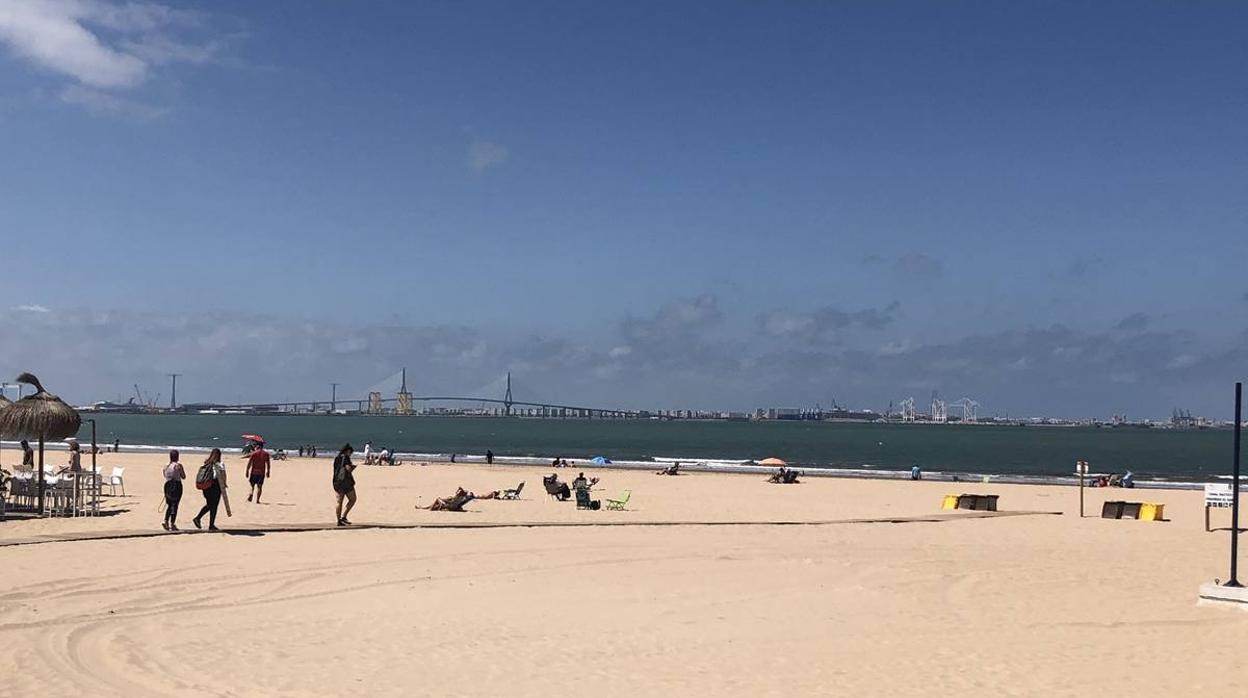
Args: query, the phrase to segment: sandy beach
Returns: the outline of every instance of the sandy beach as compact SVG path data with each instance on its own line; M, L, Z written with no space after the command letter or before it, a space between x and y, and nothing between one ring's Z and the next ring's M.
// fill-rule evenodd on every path
M1248 638L1248 614L1196 605L1196 586L1226 574L1227 533L1204 533L1200 492L1089 490L1086 510L1095 514L1106 497L1165 502L1167 523L1079 519L1077 490L1062 487L813 479L796 486L772 486L755 476L711 474L660 477L647 472L584 469L601 480L595 498L633 492L625 512L581 511L548 498L540 484L548 469L441 464L358 468L359 503L351 518L357 524L458 526L451 528L272 530L334 523L329 458L276 461L261 505L246 503L240 459L230 459L232 517L219 519L223 534L166 534L159 530L162 454L101 454L101 469L124 464L127 497L107 497L105 517L11 521L0 524L0 544L94 532L157 532L149 537L0 546L7 585L0 593L1 695L209 696L677 694L756 695L926 695L967 690L994 695L1092 695L1122 691L1175 695L1239 696L1248 692L1248 674L1231 672ZM461 486L479 493L513 486L526 482L521 501L475 501L461 514L414 509ZM940 512L941 495L965 491L999 495L1003 512L1060 512L981 518ZM185 530L203 498L188 485L179 522ZM1227 526L1229 514L1215 512L1215 526ZM569 481L581 469L559 471Z

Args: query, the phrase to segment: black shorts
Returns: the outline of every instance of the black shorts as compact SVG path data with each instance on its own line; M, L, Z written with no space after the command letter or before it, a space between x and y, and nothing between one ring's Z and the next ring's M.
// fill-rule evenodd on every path
M265 474L253 474L249 476L249 481L251 485L258 486L262 486L265 480Z

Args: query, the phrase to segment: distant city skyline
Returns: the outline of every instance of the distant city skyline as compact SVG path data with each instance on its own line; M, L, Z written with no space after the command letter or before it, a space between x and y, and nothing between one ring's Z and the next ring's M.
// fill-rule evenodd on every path
M1248 376L1248 280L1242 256L1248 212L1248 93L1243 88L1248 7L1240 4L1028 3L627 4L469 2L448 4L300 2L0 1L0 380L29 369L71 402L128 397L134 383L168 398L168 373L179 372L179 402L329 398L331 381L351 398L406 365L414 392L472 392L510 371L541 400L630 409L723 409L840 404L880 410L907 397L975 398L985 414L1168 417L1174 407L1228 419L1232 382Z

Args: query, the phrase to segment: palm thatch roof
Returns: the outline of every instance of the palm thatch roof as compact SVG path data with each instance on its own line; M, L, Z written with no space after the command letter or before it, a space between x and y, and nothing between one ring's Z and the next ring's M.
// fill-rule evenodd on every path
M14 403L6 397L0 394L0 413L3 413L7 408ZM8 435L0 428L0 438Z
M75 410L58 397L47 392L36 377L28 373L23 373L14 380L36 387L35 393L7 406L0 407L0 434L14 438L56 440L76 435L81 426L81 418Z

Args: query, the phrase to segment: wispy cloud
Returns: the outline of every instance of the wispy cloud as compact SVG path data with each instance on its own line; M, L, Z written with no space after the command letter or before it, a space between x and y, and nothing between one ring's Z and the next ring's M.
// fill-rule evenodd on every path
M942 276L944 271L943 264L938 260L923 253L909 253L899 257L894 263L894 269L901 274L930 279Z
M1146 329L1150 322L1150 318L1147 314L1140 312L1135 312L1123 318L1120 322L1116 324L1115 329L1128 332L1139 331Z
M792 338L809 342L832 341L839 339L841 334L854 328L878 330L888 326L895 321L900 310L900 303L894 302L882 308L867 308L855 311L846 311L833 306L826 306L810 312L774 311L759 317L760 329L764 335L775 338Z
M889 402L935 389L949 395L970 395L985 405L983 413L1108 414L1115 411L1164 416L1174 404L1200 411L1219 409L1225 381L1248 361L1248 333L1219 349L1183 332L1087 332L1058 325L990 332L941 343L877 335L872 327L895 333L892 308L826 312L814 323L857 330L844 341L810 342L811 325L800 322L779 326L777 336L740 335L715 295L671 300L648 314L604 321L600 330L575 336L529 336L464 326L350 325L231 314L148 314L131 312L48 309L32 304L0 310L6 350L0 353L0 377L32 370L68 399L80 402L126 394L132 384L163 385L166 372L186 373L184 400L237 402L319 398L329 378L343 383L338 396L361 399L372 385L406 366L409 383L422 394L491 396L473 390L511 370L525 397L575 404L627 407L717 407L734 409L825 402L831 389L842 402L881 409Z
M474 174L480 174L491 168L502 165L509 159L510 151L505 145L485 140L474 140L469 145L467 155L467 166Z
M202 34L206 28L204 15L156 3L97 0L0 0L0 44L6 45L13 54L36 67L72 80L61 92L62 101L99 113L108 113L143 119L155 118L166 111L117 94L139 88L150 80L157 67L173 63L202 64L213 60L222 48L219 40L193 40L188 34Z
M158 118L167 113L168 109L149 105L139 101L78 85L69 85L59 94L62 101L82 107L94 114L113 114L127 117L140 121L146 121Z

